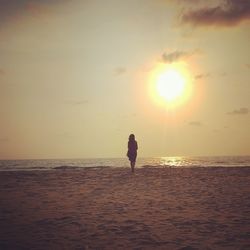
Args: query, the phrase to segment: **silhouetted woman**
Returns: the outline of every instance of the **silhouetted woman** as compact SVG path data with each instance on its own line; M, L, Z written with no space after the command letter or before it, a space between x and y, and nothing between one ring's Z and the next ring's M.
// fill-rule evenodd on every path
M135 135L134 134L130 134L128 144L128 150L127 155L129 159L131 167L131 171L134 172L134 169L137 156L137 151L138 147L137 142L135 139Z

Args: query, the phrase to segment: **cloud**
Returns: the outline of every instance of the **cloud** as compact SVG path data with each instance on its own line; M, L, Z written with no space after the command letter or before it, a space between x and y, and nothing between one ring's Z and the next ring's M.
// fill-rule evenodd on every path
M181 17L181 22L184 24L188 23L199 26L233 26L238 24L244 21L250 20L250 0L221 0L219 5L213 7L209 6L202 7L198 9L195 9L184 11Z
M40 16L48 12L49 8L53 5L57 3L60 4L66 1L54 0L4 0L0 0L0 26L4 25L4 24L9 22L11 20L17 21L18 20L22 17L29 16Z
M176 51L169 53L163 52L165 53L163 53L161 58L164 63L172 63L176 61L178 61L191 56L195 53L193 52L177 51L176 49Z
M218 75L219 77L223 77L227 76L227 73L225 72L222 72L218 73Z
M249 109L245 107L241 107L243 108L237 109L227 113L229 115L247 115L249 113Z
M195 78L196 80L206 78L211 76L211 74L209 73L205 73L207 74L199 74L195 76Z
M189 1L185 0L177 0L178 3L185 4L196 4L200 2L202 0L187 0Z
M206 73L198 74L193 77L197 80L198 80L206 78L215 77L224 77L228 74L225 72L213 72L211 73Z
M188 123L190 124L188 125L193 126L200 127L204 125L199 121L192 121Z
M124 67L118 67L114 69L115 76L116 75L121 75L125 73L126 73L127 69Z

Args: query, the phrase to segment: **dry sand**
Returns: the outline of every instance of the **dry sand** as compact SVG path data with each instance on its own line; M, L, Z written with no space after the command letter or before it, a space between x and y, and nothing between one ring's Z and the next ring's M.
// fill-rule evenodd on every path
M131 174L129 169L121 168L98 168L94 169L40 171L26 171L0 172L0 249L187 249L250 249L250 168L200 168L178 169L147 168L137 169L135 175Z

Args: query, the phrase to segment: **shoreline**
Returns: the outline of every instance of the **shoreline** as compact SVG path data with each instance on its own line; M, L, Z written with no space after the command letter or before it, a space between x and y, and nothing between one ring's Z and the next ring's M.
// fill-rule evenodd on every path
M246 167L158 168L153 167L139 168L135 169L135 174L131 174L129 167L123 168L108 167L71 169L15 171L0 171L0 224L1 228L0 249L165 249L250 249L250 168Z
M38 167L34 168L30 168L10 169L0 169L0 173L3 172L32 172L39 171L43 172L60 171L76 171L95 170L100 170L104 169L117 170L115 169L124 170L130 170L130 166L119 167L111 166L89 166L84 167L76 166L55 166L57 167L48 168ZM138 170L136 171L143 169L191 169L228 169L226 168L233 169L243 169L250 168L250 164L249 166L240 166L242 165L236 166L238 165L232 166L181 166L172 166L152 165L146 165L142 166L135 166L135 171Z

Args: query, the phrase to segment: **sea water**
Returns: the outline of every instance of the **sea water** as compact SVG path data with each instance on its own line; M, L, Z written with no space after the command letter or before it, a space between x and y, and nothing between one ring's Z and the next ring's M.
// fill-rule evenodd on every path
M47 159L25 160L0 160L0 171L5 171L10 170L14 171L21 170L43 170L66 169L95 168L98 167L130 167L129 162L127 158L92 158L88 159ZM176 168L199 167L250 167L250 156L226 156L204 157L179 157L138 157L136 164L136 167L140 168L145 167L166 167L164 168L172 167Z

